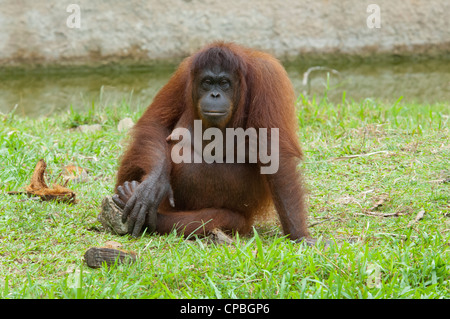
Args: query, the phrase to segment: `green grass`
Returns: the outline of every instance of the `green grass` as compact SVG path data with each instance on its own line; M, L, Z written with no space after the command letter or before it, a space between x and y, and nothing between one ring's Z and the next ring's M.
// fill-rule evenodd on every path
M8 114L0 116L0 298L450 298L450 241L449 183L442 182L450 177L449 117L447 104L424 105L403 103L384 103L368 100L358 103L347 101L344 95L341 104L329 104L326 99L299 99L300 138L305 154L305 160L301 165L309 191L310 229L313 237L329 239L333 244L328 250L320 243L315 247L294 244L283 237L276 223L258 225L251 237L237 237L233 245L214 245L205 239L185 240L173 234L162 236L144 235L138 239L105 233L96 219L104 196L112 193L118 160L126 141L125 133L118 133L117 124L120 119L130 116L136 121L142 110L133 115L127 105L115 108L96 109L94 104L85 114L75 112L34 120ZM64 165L75 164L88 170L88 180L67 185L77 193L78 204L69 204L32 200L23 195L8 195L7 191L20 191L28 183L35 165L41 157L47 162L50 180L56 178ZM121 243L124 249L135 251L138 255L137 263L93 270L83 264L83 255L88 248L103 245L108 239ZM100 123L103 130L91 133L82 133L72 129L78 125ZM369 215L368 211L380 200L382 205L371 210L389 217ZM423 219L413 222L420 210L425 212ZM375 153L367 156L348 156Z

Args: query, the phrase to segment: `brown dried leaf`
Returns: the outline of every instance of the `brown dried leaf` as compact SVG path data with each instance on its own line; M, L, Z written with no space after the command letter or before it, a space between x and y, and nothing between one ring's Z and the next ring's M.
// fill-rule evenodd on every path
M388 199L387 195L381 195L377 202L368 210L371 211L372 211L377 209L383 205Z
M26 188L27 194L33 196L39 196L41 200L45 201L54 200L62 201L67 202L75 202L75 193L71 190L62 186L57 184L53 184L53 188L49 188L46 183L44 175L47 166L44 160L42 158L37 164L33 173L30 184Z
M407 226L407 227L411 227L412 225L420 220L424 217L425 212L426 211L422 210L418 212L414 220L410 221Z
M40 160L39 160L35 167L31 180L30 184L26 188L27 192L34 192L39 190L48 188L47 184L45 182L44 174L47 166L44 160L42 159Z
M73 165L69 165L64 167L61 174L65 184L69 181L76 182L82 182L87 180L88 174L87 170L81 167Z

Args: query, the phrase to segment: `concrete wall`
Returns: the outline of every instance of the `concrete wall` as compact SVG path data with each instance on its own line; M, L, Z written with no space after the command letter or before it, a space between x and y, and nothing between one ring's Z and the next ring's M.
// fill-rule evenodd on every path
M0 65L17 66L41 64L46 65L73 64L99 64L118 61L130 63L180 59L190 54L208 42L219 39L233 41L270 52L282 59L297 57L302 54L322 55L333 54L349 54L359 56L394 53L403 55L418 54L447 55L450 51L450 0L291 0L282 1L266 0L147 0L0 0ZM369 3L377 3L381 10L381 28L369 28L366 21L369 14L366 10ZM80 8L81 28L69 28L65 22L73 12L65 12L70 3L78 4Z

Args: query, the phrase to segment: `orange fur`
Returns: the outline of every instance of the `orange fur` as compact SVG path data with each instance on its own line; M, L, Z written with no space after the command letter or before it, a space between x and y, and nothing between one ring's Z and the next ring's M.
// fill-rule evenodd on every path
M304 192L297 167L302 154L298 141L297 132L298 126L294 108L295 97L292 85L282 65L271 55L229 43L215 42L184 60L169 81L160 91L132 130L132 142L122 159L117 178L116 189L126 181L136 180L141 182L155 166L162 163L169 174L175 200L175 208L170 207L166 199L159 207L156 230L160 233L167 233L175 227L188 233L206 233L214 228L245 233L249 232L256 216L263 214L273 202L278 214L285 234L295 239L309 236L306 225L307 214L304 199ZM257 128L279 128L280 165L278 173L271 175L261 175L258 168L260 164L229 164L225 163L175 164L170 161L171 145L167 138L175 127L192 127L194 120L199 118L195 110L193 98L193 79L198 70L207 67L212 67L211 63L216 63L236 74L240 82L234 96L233 114L226 127ZM197 229L201 222L207 224Z

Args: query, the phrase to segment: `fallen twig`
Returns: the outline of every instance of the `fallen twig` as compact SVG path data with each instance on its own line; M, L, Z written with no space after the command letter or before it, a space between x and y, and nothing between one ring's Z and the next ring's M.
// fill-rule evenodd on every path
M18 191L8 191L7 194L10 195L16 195L27 194L26 192Z
M388 151L378 151L376 152L361 154L352 155L339 157L330 159L327 160L329 161L333 161L349 159L361 157L369 156L382 153L388 153Z
M400 234L388 233L376 233L374 234L375 236L378 235L387 236L400 238L406 240L409 237L407 235ZM419 237L417 236L409 236L410 239L411 238L416 239Z
M375 212L371 209L362 213L355 213L355 215L369 216L382 217L396 217L404 215L407 215L411 213L408 208L404 208L406 209L399 210L393 213L387 213Z
M355 215L369 216L382 217L397 217L404 214L402 212L388 213L381 213L369 211L368 211L364 213L355 213Z
M329 217L331 218L326 218L325 220L314 222L309 225L308 224L308 228L310 228L322 223L333 220L338 219L334 217Z
M450 178L444 178L442 179L435 180L425 181L425 183L450 183Z
M407 226L407 227L411 227L412 225L420 220L424 217L425 212L426 211L422 210L418 212L414 220L410 221Z

